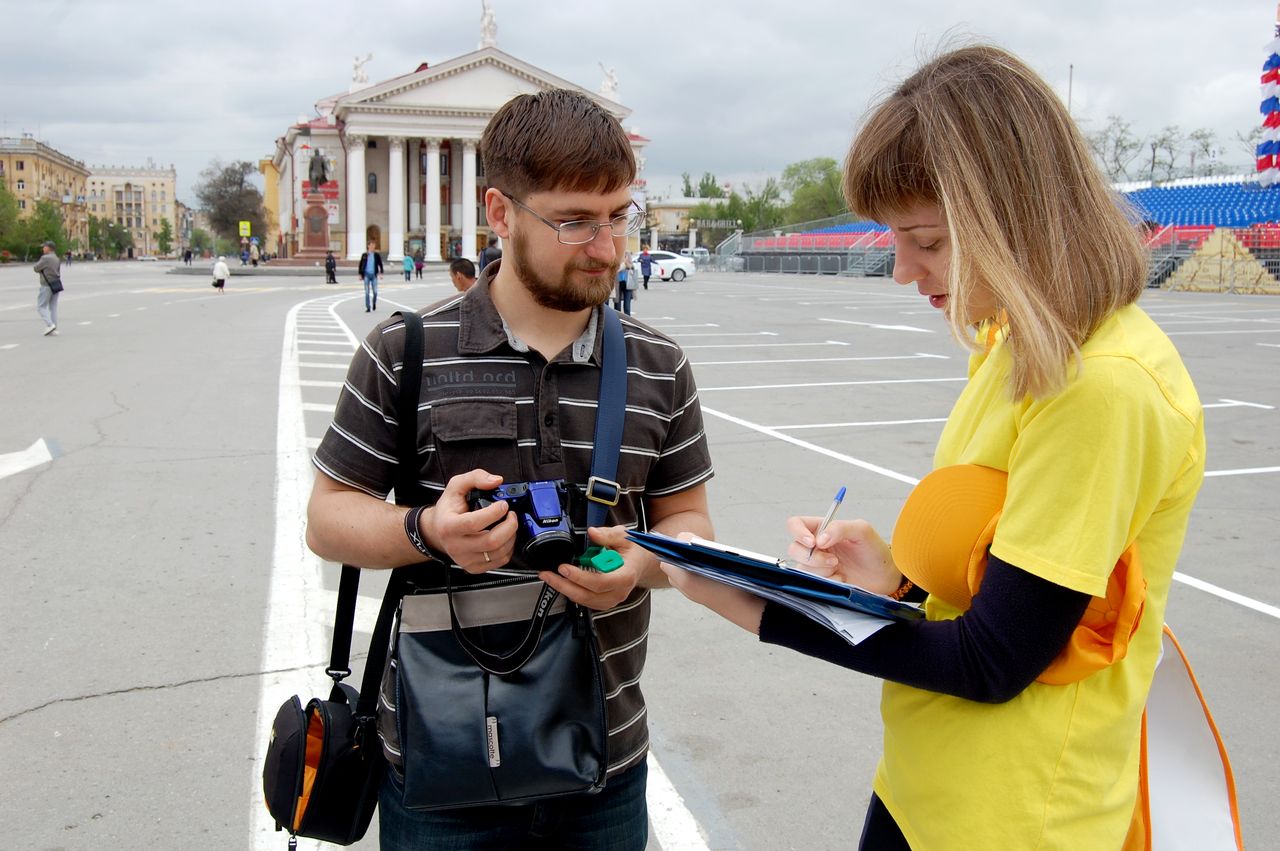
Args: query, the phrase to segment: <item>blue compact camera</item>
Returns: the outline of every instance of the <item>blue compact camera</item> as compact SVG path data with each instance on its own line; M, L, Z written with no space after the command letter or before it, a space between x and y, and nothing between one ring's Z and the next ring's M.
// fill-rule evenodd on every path
M472 511L500 501L507 502L511 513L515 515L518 523L515 550L519 562L511 567L523 567L532 570L555 570L560 564L571 563L578 552L569 526L567 513L568 493L563 479L518 483L507 483L491 490L472 490L467 498Z

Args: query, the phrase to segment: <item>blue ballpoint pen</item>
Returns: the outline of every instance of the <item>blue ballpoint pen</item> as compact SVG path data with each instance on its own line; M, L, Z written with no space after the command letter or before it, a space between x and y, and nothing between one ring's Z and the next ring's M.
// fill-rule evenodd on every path
M844 498L846 493L846 489L843 485L836 494L830 507L815 533L815 544L809 551L808 558L812 558L814 552L816 548L816 542L818 538L825 530L833 518Z

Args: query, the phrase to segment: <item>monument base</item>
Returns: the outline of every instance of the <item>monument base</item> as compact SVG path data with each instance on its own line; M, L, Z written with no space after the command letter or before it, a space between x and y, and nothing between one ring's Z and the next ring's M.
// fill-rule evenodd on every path
M294 256L299 260L324 260L329 250L330 235L327 209L324 196L319 192L311 191L304 196L303 215L303 234L300 248Z

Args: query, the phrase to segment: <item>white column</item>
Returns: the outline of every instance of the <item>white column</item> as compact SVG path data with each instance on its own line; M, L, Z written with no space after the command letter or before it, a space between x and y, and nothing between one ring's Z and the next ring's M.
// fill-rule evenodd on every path
M346 178L347 208L346 222L347 260L358 260L365 249L366 241L366 201L367 179L365 162L366 144L366 136L348 134L346 138L347 156Z
M421 226L420 183L420 139L410 138L407 145L409 161L409 230L411 235L416 235L419 231Z
M398 263L403 260L405 233L406 190L404 162L405 158L405 139L401 137L389 137L388 202L388 226L389 234L386 260Z
M688 227L688 247L691 249L697 246L697 227Z
M477 260L476 243L477 227L476 202L477 180L476 167L477 163L476 156L477 143L468 139L464 144L464 150L462 172L462 256L473 261Z
M425 238L426 242L425 261L442 262L440 246L441 205L440 157L441 139L427 139L427 157L426 166L427 172L426 215Z

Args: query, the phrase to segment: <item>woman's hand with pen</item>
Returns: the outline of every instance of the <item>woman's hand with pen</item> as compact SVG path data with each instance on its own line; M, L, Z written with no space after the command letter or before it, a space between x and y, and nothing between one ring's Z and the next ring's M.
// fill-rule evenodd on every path
M815 516L793 516L787 520L788 533L794 538L787 555L800 568L820 576L831 578L881 594L891 594L900 586L903 576L894 563L889 546L866 520L833 520L821 529L824 518Z

